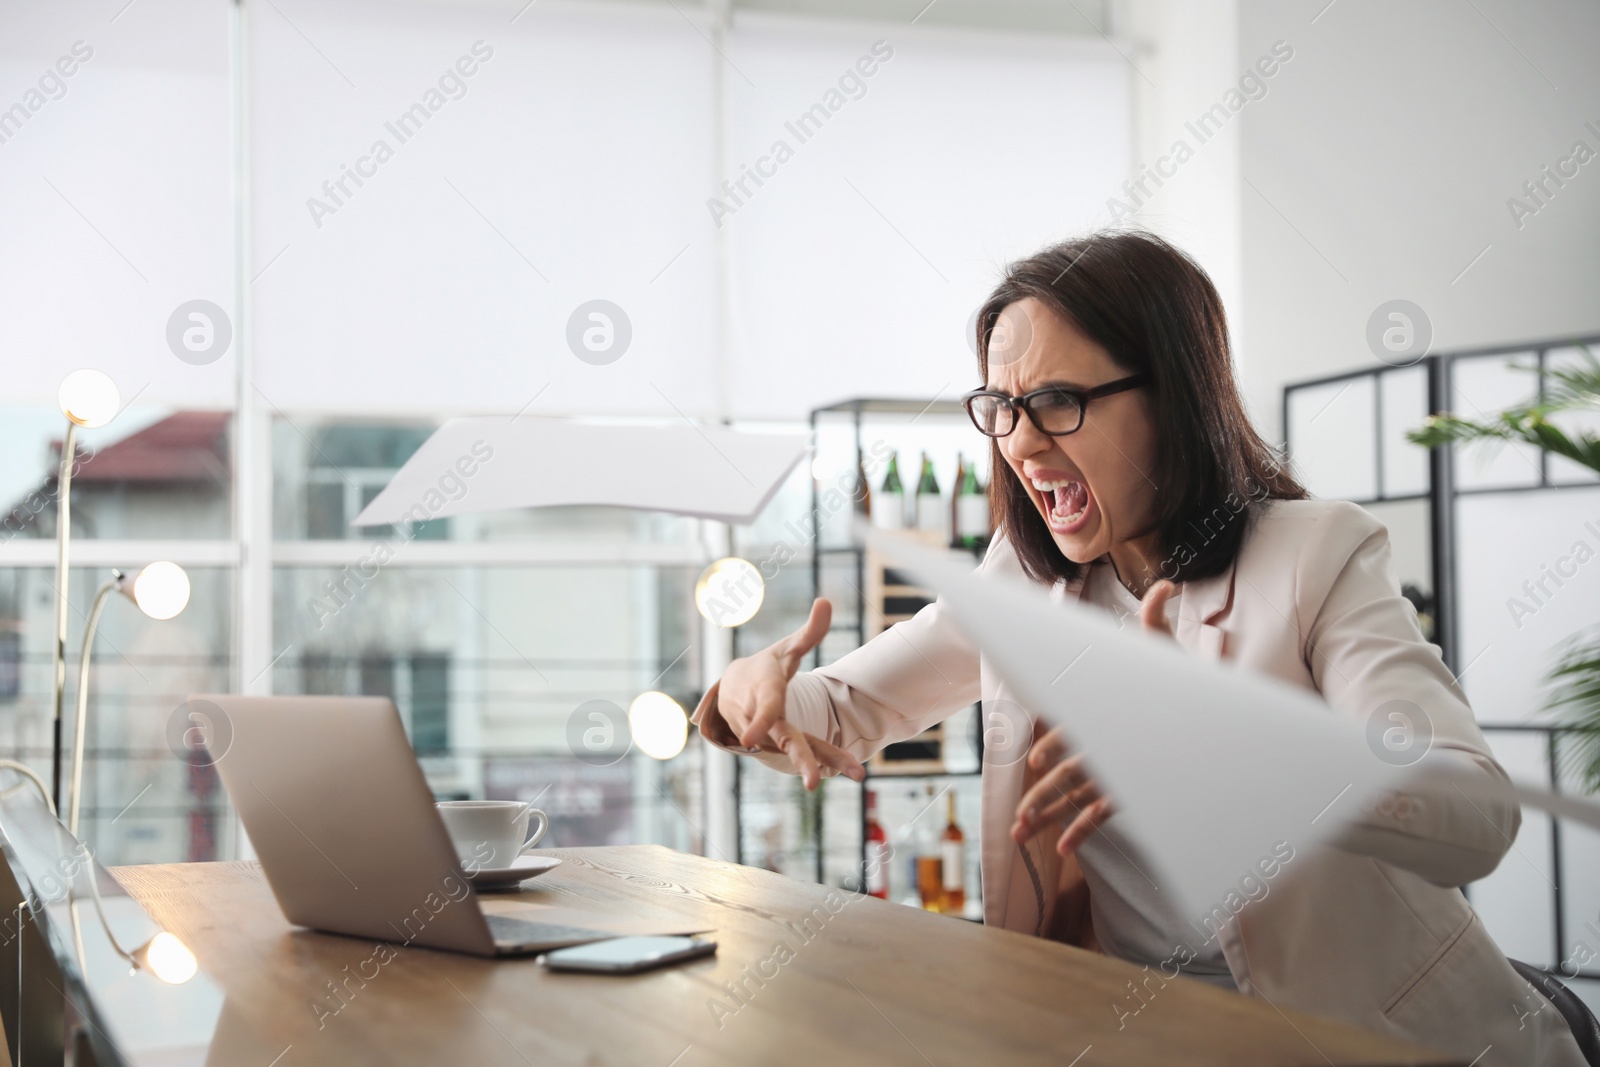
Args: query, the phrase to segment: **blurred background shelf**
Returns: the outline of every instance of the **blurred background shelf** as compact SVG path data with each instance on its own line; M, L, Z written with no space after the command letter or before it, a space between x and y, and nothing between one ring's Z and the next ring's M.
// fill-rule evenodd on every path
M951 544L959 453L986 483L989 453L957 401L919 398L859 398L828 405L811 412L816 458L810 471L810 597L796 607L796 626L811 597L829 597L835 610L827 640L809 657L810 668L831 663L894 624L911 618L933 598L850 539L851 522L868 518L865 496L879 492L893 453L906 494L914 496L920 471L914 462L926 453L940 489L941 530L921 532L933 544ZM807 876L828 884L859 886L867 865L867 792L877 794L878 815L897 857L888 870L890 899L918 903L914 867L916 834L926 828L942 834L948 819L946 792L954 792L958 824L968 838L962 881L968 896L962 911L968 917L981 916L976 847L983 743L976 708L968 708L917 736L891 745L867 761L868 778L860 785L841 779L826 780L816 794L805 794L795 780L741 760L739 786L741 858ZM740 655L761 646L741 639ZM927 786L932 782L937 803L928 807ZM967 548L980 557L987 538Z

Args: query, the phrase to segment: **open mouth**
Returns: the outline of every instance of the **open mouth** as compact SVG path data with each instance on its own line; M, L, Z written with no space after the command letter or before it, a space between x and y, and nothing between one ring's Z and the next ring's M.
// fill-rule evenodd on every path
M1092 508L1092 497L1084 483L1076 479L1036 479L1029 479L1033 487L1039 494L1047 523L1053 531L1065 534L1075 533L1083 527Z

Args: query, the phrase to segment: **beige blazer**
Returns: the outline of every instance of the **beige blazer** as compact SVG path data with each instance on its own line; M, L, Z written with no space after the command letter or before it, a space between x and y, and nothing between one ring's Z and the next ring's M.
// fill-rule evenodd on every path
M1521 809L1508 792L1493 804L1446 789L1385 796L1338 844L1300 852L1268 882L1268 892L1219 920L1221 948L1241 993L1420 1042L1481 1065L1584 1067L1581 1052L1554 1007L1515 973L1458 888L1493 871L1518 833ZM1260 505L1234 564L1226 573L1183 586L1174 637L1196 657L1227 661L1319 692L1334 712L1362 720L1386 701L1406 698L1424 709L1434 728L1433 747L1498 785L1508 780L1491 753L1459 686L1421 632L1393 574L1386 528L1361 508L1344 502L1282 501ZM789 688L788 716L798 727L843 747L862 760L976 702L1008 700L1007 687L957 629L946 606L937 602L826 668L797 675ZM1025 763L1017 760L984 766L980 839L985 921L1007 929L1088 944L1086 886L1074 860L1057 858L1051 838L1017 847L1007 833L1024 787ZM980 567L985 574L1022 573L1011 547L997 540ZM1081 596L1082 581L1051 590L1054 597ZM763 755L762 762L794 774L785 756Z

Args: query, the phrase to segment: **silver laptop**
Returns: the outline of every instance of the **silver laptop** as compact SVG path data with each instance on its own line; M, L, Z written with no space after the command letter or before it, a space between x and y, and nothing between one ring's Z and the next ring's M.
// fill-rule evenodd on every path
M215 704L224 715L209 733L211 756L256 851L264 873L285 916L292 923L321 931L484 956L524 955L614 937L613 933L485 914L465 875L394 705L388 698L307 696L259 697L201 694L188 700Z

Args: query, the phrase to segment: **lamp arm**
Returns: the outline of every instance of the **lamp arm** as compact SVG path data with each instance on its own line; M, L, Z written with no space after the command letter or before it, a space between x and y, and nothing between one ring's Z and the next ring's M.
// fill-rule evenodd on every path
M67 632L69 571L70 513L70 493L72 472L75 461L77 424L69 418L61 456L57 490L57 511L56 638L53 648L53 737L52 760L52 809L59 806L62 780L62 738L65 679L65 651Z
M87 873L95 906L113 949L133 966L138 966L134 955L126 951L117 940L105 915L91 857ZM42 777L26 764L8 759L0 759L0 769L8 769L16 772L31 782L38 790L43 800L54 816L56 811L49 789ZM79 916L69 880L68 886L69 912L72 923L75 946L81 969L86 967ZM79 842L79 849L86 853L88 847ZM9 795L16 787L2 795Z
M134 969L139 967L138 957L124 948L117 939L104 909L97 882L97 878L91 861L87 874L92 900L99 919L105 931L107 940L114 951ZM77 907L80 899L69 889L69 913L73 924L75 944L79 959L80 968L87 968L82 940L82 935Z
M53 816L57 814L53 799L49 789L42 777L35 772L32 768L18 761L7 759L0 759L0 769L8 769L14 771L29 780L39 791L44 802ZM10 796L20 785L0 794L0 798Z
M138 958L120 944L105 913L94 866L94 860L91 855L85 872L96 912L111 948L135 970L139 967ZM81 922L78 907L79 899L72 889L75 878L68 882L68 908L73 934L74 945L80 968L80 974L87 978L87 965L83 942ZM79 848L87 855L88 847L79 841Z
M120 571L113 571L114 577L103 584L97 592L87 619L80 657L80 666L76 696L76 718L74 734L68 810L68 831L76 838L78 834L88 706L88 687L92 647L98 624L107 597L116 590L123 576Z

